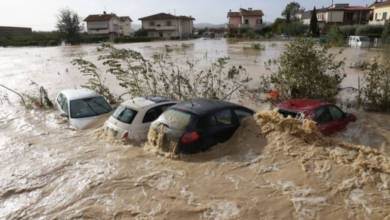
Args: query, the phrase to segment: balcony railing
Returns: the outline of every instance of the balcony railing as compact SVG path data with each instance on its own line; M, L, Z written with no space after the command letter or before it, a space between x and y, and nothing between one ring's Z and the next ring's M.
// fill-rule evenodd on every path
M386 22L385 20L372 20L374 21L369 21L369 25L383 25L384 26Z
M225 29L237 28L237 26L233 24L226 24Z
M249 28L249 24L239 24L239 28Z
M173 25L169 26L157 26L159 25L155 26L155 29L158 30L175 30L176 28L177 27Z

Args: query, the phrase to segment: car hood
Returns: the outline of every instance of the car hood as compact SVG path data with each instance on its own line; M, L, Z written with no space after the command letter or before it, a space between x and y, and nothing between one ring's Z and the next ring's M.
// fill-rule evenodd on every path
M70 120L70 124L80 130L92 129L97 128L103 126L104 122L108 119L107 118L111 116L111 112L101 115L84 118L71 118Z

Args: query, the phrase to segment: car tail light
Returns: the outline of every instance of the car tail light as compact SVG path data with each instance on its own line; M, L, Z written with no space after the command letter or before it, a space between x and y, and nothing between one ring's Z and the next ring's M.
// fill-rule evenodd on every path
M129 131L125 131L122 138L124 139L128 138L128 137L130 133Z
M183 135L181 139L182 143L190 143L195 141L199 139L200 138L200 134L199 136L198 132L194 131L195 132L189 132Z

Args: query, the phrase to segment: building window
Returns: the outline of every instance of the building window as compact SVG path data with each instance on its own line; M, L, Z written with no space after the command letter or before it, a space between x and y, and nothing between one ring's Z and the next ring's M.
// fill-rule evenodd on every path
M377 20L378 13L375 13L375 20Z
M171 21L167 21L166 24L166 26L171 26Z
M152 22L149 22L149 26L155 26L155 22L154 21L150 21Z
M256 22L256 24L262 24L262 19L257 19Z
M246 18L244 22L246 23L244 24L249 24L249 20L247 19Z
M387 12L384 12L382 18L384 20L388 19L387 18Z

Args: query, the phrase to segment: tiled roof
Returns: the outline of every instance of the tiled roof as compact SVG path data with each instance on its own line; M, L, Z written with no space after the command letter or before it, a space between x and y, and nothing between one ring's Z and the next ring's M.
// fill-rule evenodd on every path
M121 16L120 18L119 16L120 21L126 21L126 19L129 19L131 23L132 22L134 21L128 16Z
M175 16L170 14L162 13L158 13L160 14L156 14L149 16L137 19L140 20L147 20L162 19L174 19L178 17Z
M187 16L177 16L180 18L184 20L194 20L196 19L190 16L189 17Z
M377 6L390 5L390 0L386 0L388 1L381 2L377 2L377 1L371 4L370 7L375 6Z
M265 14L261 11L263 10L248 10L240 8L240 12L228 12L227 17L230 18L228 17L233 17L250 16L262 16Z
M350 7L346 7L345 10L372 10L370 8L362 6L348 6Z
M115 16L117 15L114 14L97 14L93 15L89 15L86 19L85 17L84 21L103 21L110 20Z

